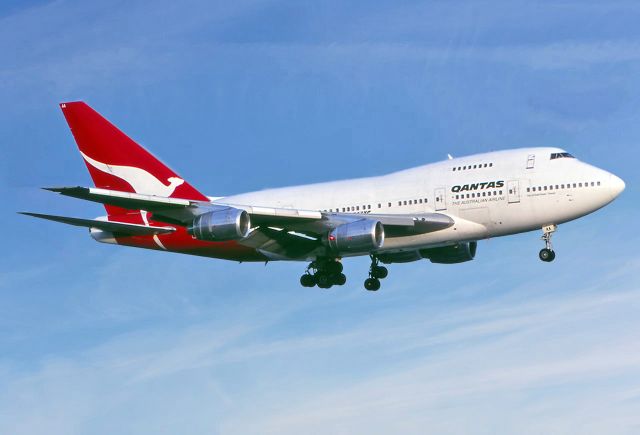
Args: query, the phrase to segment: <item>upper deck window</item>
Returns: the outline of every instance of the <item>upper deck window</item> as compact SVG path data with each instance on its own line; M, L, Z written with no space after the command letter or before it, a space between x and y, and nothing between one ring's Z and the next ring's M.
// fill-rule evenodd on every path
M566 158L576 158L570 154L570 153L565 152L561 152L563 153L551 153L550 159L553 160L553 159Z

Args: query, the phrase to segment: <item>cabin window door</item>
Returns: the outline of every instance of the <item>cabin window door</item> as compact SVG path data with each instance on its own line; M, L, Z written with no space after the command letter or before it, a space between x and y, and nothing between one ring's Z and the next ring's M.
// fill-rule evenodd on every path
M535 165L535 155L533 154L529 154L527 160L527 164L526 169L533 169Z
M439 188L435 189L435 199L434 197L435 209L437 211L446 210L447 207L446 204L445 188Z
M519 180L511 180L507 182L507 189L508 203L519 203L520 201Z

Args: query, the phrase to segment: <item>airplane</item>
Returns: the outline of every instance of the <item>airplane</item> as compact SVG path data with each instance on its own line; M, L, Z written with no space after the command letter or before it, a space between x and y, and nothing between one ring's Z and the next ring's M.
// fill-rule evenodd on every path
M21 214L87 228L92 238L99 242L237 261L303 261L309 263L300 280L301 286L327 289L346 284L342 261L347 257L370 256L371 264L363 287L371 291L377 291L389 271L384 265L426 260L433 263L452 264L474 260L479 240L542 229L543 248L539 252L540 261L551 262L557 257L552 245L552 236L559 225L592 213L613 201L626 188L623 180L613 174L581 161L563 149L550 147L512 149L459 157L379 176L263 190L224 197L211 197L203 194L85 103L79 101L59 104L95 186L51 187L44 189L67 196L103 204L108 215L94 219L87 219L27 212Z

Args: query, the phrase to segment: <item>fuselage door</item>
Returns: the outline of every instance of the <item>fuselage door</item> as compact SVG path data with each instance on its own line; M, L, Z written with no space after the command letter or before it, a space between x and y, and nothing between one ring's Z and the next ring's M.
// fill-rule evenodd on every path
M527 160L527 164L526 169L533 169L535 165L535 154L529 154Z
M506 183L508 184L507 185L508 203L519 203L520 201L519 180L511 180Z
M436 211L446 210L447 206L446 205L446 201L445 188L441 187L443 188L437 188L436 187L434 196L435 196L434 200L435 208Z

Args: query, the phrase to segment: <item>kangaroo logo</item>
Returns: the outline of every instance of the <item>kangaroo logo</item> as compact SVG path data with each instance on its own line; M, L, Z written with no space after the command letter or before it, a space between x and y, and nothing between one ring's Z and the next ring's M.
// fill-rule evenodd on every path
M170 197L178 186L183 184L184 180L178 177L172 177L166 178L170 185L166 185L160 180L148 172L140 168L128 166L123 166L106 164L93 159L81 152L85 161L95 168L101 171L115 176L125 181L132 186L135 193L147 194L164 197Z

